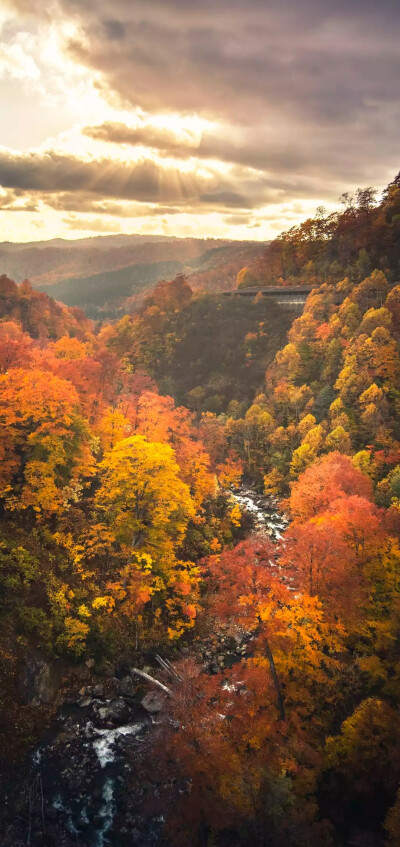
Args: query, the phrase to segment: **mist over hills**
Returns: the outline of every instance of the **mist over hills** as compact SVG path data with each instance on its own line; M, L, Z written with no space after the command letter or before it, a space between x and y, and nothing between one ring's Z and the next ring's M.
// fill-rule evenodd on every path
M62 239L24 244L4 242L0 245L0 265L2 272L19 283L27 277L34 287L71 306L81 306L92 317L113 317L135 308L141 301L145 293L163 278L170 278L180 271L186 274L194 290L221 291L235 288L237 273L243 266L261 256L266 247L263 242L238 242L219 239L204 239L138 235L111 235L69 241Z

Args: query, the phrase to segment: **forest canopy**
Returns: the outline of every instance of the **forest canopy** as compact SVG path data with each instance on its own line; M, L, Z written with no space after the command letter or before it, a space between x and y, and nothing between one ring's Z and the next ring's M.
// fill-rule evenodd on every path
M341 847L349 844L394 847L399 843L400 559L400 180L397 176L377 205L371 188L344 199L344 212L307 221L268 245L262 262L250 270L260 284L311 283L312 291L298 316L258 295L253 299L194 293L183 274L158 284L136 313L96 327L80 310L63 306L25 282L17 285L5 275L0 277L0 659L1 756L6 770L15 775L43 732L52 710L48 703L21 693L21 673L33 656L62 670L64 692L72 690L80 674L94 674L112 689L117 682L109 668L135 665L168 695L153 729L141 778L168 792L162 842L175 847L270 845L276 847ZM243 489L281 515L280 532L273 537L246 509ZM158 655L166 677L147 666ZM238 283L250 281L246 269Z

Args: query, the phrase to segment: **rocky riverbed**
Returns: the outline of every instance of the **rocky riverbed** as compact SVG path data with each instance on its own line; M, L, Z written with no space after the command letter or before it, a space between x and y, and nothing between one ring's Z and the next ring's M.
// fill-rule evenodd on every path
M158 844L164 820L162 815L156 815L157 797L153 804L144 801L144 795L151 787L140 783L135 772L135 762L142 758L142 751L164 705L163 692L146 690L129 674L119 679L112 680L105 694L103 685L83 686L75 702L65 702L30 762L30 773L17 798L8 798L14 805L16 814L3 845L9 847L52 845L63 847L82 845L93 847ZM156 795L160 786L153 785Z
M165 716L166 695L156 687L146 685L125 667L114 675L102 677L89 659L88 666L88 683L66 699L27 766L20 785L4 800L10 807L10 823L3 847L125 847L139 845L155 847L165 843L162 833L165 816L173 793L183 789L174 784L173 775L164 783L146 770L146 760ZM197 637L191 644L181 648L181 656L193 655L207 673L217 673L235 663L251 651L251 638L246 632L233 638L221 631L208 638ZM233 493L240 506L253 516L254 532L268 533L278 543L287 522L268 499L244 487ZM163 675L155 662L153 667L143 667L155 677Z
M265 532L275 541L280 541L282 537L282 533L287 526L288 522L287 518L278 510L277 503L274 503L271 499L261 494L257 494L249 487L243 486L232 492L235 499L238 503L253 519L255 532Z

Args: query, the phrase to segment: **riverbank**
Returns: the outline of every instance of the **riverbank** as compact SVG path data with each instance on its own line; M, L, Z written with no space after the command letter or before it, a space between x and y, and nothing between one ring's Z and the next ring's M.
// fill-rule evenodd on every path
M148 772L147 759L164 721L168 719L168 697L162 695L157 688L145 684L123 666L103 677L100 670L89 661L88 682L66 699L26 767L19 784L6 800L9 805L9 823L3 847L109 847L127 847L135 844L156 847L165 843L162 833L165 818L174 794L183 789L175 784L173 774L163 780ZM203 672L216 674L243 658L251 647L246 636L231 638L222 631L208 636L200 635L177 650L177 657L190 656L201 665ZM244 486L233 494L241 508L251 516L253 523L252 533L266 533L278 544L288 521L269 500ZM158 664L146 666L141 667L156 678L166 679Z

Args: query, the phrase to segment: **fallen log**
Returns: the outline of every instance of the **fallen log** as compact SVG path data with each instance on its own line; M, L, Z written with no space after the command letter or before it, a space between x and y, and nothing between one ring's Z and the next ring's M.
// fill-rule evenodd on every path
M170 696L174 696L173 695L172 691L165 685L145 672L132 666L132 668L130 668L130 672L132 675L136 675L150 683L158 687Z

